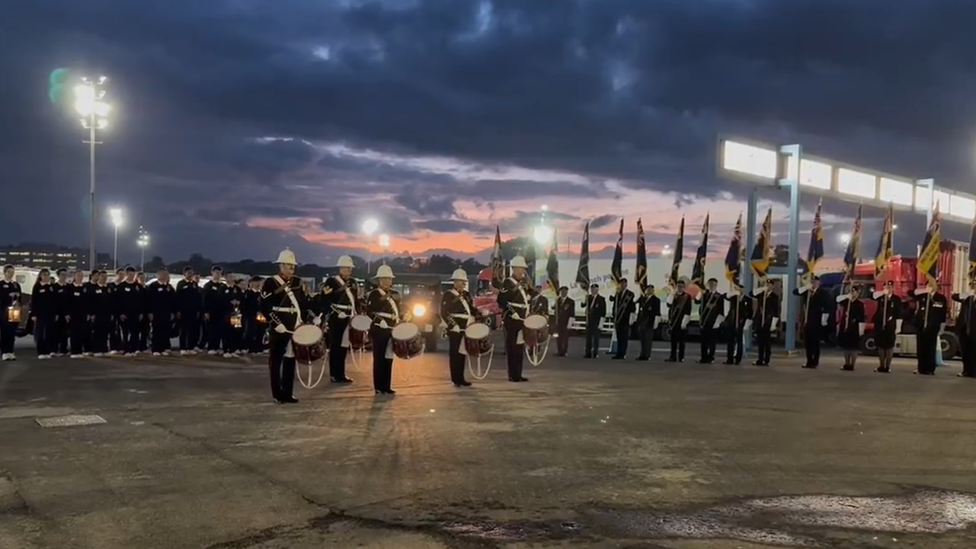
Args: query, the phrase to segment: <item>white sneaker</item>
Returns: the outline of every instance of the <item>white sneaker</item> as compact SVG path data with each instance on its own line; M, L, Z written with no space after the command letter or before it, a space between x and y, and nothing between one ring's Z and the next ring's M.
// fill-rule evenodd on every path
M85 354L85 355L90 357L95 355L94 354L93 352L88 352L86 353Z
M218 351L214 350L207 351L207 354L210 355L216 356L222 354Z
M51 358L49 355L39 355L37 356L38 360L47 360Z
M153 352L151 356L158 357L162 356L162 354L158 352Z
M97 357L103 357L107 354L105 353L94 353L94 356Z
M113 356L121 354L118 352L120 351L112 350L110 351L109 351L108 355Z
M222 355L223 357L224 358L233 358L235 355L231 353L226 352Z
M70 355L71 360L72 359L79 359L84 357L84 355L80 354L74 354Z
M162 356L167 356L167 357L171 355L172 354L168 351L164 351L160 354L162 354Z

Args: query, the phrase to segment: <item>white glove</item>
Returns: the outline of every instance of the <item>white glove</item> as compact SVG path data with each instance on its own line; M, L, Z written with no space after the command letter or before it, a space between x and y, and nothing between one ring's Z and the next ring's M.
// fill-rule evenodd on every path
M877 291L873 293L873 297L874 299L878 299L884 296L884 291Z
M513 313L511 317L514 320L521 320L521 317L517 314L519 313Z
M850 299L850 296L846 294L837 297L836 301L837 303L841 303Z
M897 320L896 321L896 334L901 333L902 324L903 320L899 319Z
M279 334L283 334L287 332L287 330L283 324L278 324L274 327L274 331Z
M690 321L690 315L685 315L681 323L681 327L683 330L686 329Z
M384 329L389 327L389 326L385 320L381 320L379 324L379 327L384 328Z
M457 333L461 332L460 326L456 325L450 330L453 332Z
M349 317L349 315L345 313L341 312L339 313L338 314L338 318L341 319L345 319Z
M743 326L743 330L745 331L749 330L753 323L752 319L746 319L744 322Z
M655 316L653 320L652 327L652 329L656 329L659 326L661 319L659 316Z
M821 322L822 326L826 326L828 325L829 313L825 313L821 315Z
M861 336L863 336L865 332L865 328L866 326L864 322L858 324L858 329L860 337Z
M320 326L322 322L321 317L317 316L314 316L312 322L314 326Z
M913 294L917 296L920 295L924 295L929 293L929 287L925 287L916 289Z
M714 330L715 329L719 329L725 316L719 315L716 319L713 325Z
M810 286L809 285L805 285L798 288L798 294L803 294L810 290Z
M770 326L770 331L774 331L777 328L779 320L778 318L772 318Z
M631 324L631 325L635 323L637 318L637 314L636 313L632 313L629 318L629 324Z

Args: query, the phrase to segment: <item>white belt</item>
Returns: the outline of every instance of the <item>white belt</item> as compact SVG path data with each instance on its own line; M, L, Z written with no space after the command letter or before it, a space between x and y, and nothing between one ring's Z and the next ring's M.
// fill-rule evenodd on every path
M515 303L509 303L509 306L523 308L525 308L529 306L527 304Z
M386 318L393 319L395 318L393 314L389 313L376 313L376 316Z
M332 305L333 308L338 309L347 310L351 310L353 306L349 305L341 305L335 304L337 305Z
M275 312L290 313L297 313L300 311L299 310L293 307L274 307L271 309Z
M456 318L471 318L472 316L473 315L465 314L452 314L451 317Z

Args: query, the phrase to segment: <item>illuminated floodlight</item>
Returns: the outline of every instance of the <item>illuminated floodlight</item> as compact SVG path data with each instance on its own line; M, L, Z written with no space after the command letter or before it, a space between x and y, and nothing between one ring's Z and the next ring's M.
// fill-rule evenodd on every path
M362 231L365 235L370 236L374 234L378 230L379 226L379 222L374 218L371 218L364 221L362 225Z
M802 159L800 163L801 167L799 185L816 188L824 190L830 190L831 186L833 166L825 163L806 159ZM795 162L790 162L788 165L788 178L794 178Z
M117 229L123 224L122 210L119 208L113 208L109 210L109 212L111 221L114 227Z
M378 242L381 248L385 249L389 248L390 244L390 236L387 234L381 234L379 237Z
M534 238L537 243L542 244L546 244L550 242L553 236L553 230L549 227L545 225L541 225L536 226L534 230Z
M844 244L848 244L851 240L852 237L850 233L841 233L839 237L840 241Z
M976 200L962 196L954 195L950 197L949 205L950 215L971 221L976 220Z
M876 199L876 184L877 176L870 174L856 171L844 168L838 169L838 185L837 190L841 193L871 199Z
M728 170L766 179L775 179L777 175L778 154L776 150L763 148L732 141L723 141L721 148L721 165L722 169Z
M880 200L898 205L911 207L913 204L913 183L901 181L885 177L880 177L880 191L879 196Z

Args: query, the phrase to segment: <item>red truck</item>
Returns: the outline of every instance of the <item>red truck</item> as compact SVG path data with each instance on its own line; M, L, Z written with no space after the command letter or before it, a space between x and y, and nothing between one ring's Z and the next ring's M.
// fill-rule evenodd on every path
M880 277L875 278L874 263L855 265L854 280L862 286L861 300L864 304L867 320L865 334L861 339L861 349L866 354L876 354L877 350L873 333L872 319L878 304L870 297L873 292L881 291L888 280L894 281L894 292L904 302L902 331L896 338L895 354L906 355L916 354L916 329L913 320L915 310L914 291L925 285L925 278L917 269L918 260L914 257L895 256L889 259L888 267ZM950 304L946 329L941 338L943 358L950 359L960 353L959 339L953 330L959 305L951 300L951 294L965 292L968 267L969 243L945 240L940 243L940 253L938 263L938 291L946 297Z
M495 329L501 326L502 312L497 303L497 298L498 290L491 286L492 272L491 267L487 267L480 272L477 278L476 286L472 291L474 304L485 317L485 322L490 328Z

